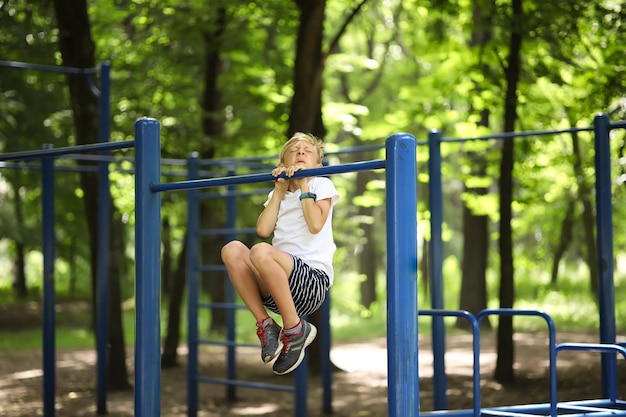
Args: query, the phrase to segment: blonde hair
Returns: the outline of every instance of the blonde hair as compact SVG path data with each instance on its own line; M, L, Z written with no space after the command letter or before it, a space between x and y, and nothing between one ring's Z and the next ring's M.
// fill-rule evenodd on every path
M286 151L299 141L303 141L312 145L316 148L318 155L318 161L321 165L324 157L323 143L320 139L311 134L300 132L296 132L283 146L280 152L279 156L279 160L281 163L284 162L284 158Z

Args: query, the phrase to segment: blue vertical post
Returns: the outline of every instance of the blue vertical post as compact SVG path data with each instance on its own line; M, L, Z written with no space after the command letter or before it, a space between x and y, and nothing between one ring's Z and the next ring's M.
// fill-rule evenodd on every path
M320 310L321 318L321 333L320 337L322 374L323 402L323 412L326 414L332 414L332 362L330 357L330 353L332 342L330 320L331 298L330 289Z
M388 362L388 417L406 417L419 415L418 357L417 306L417 198L416 140L413 136L406 134L397 134L389 137L386 142L386 180L387 238L387 336Z
M615 343L616 337L615 306L613 267L613 241L611 164L610 143L610 122L608 114L599 114L594 119L595 150L596 194L596 210L597 244L599 276L599 303L600 331L600 343ZM602 353L602 367L603 395L607 398L616 398L617 392L617 371L616 356L612 354Z
M55 417L56 358L55 337L55 230L54 222L55 218L54 195L54 157L44 157L41 159L42 171L42 230L43 274L43 392L44 417ZM44 145L44 149L51 149L53 145Z
M159 124L155 119L143 118L135 122L136 156L136 175L135 182L136 204L135 235L136 243L135 258L136 266L135 289L136 294L135 363L135 417L156 417L160 416L160 275L160 194L151 191L151 185L160 183L160 139Z
M308 401L307 397L308 385L308 357L305 356L301 364L294 372L295 394L295 399L294 416L299 417L307 417L307 405Z
M429 151L428 171L429 175L429 202L431 233L429 257L431 276L431 299L432 309L444 309L443 262L443 246L442 235L443 213L441 159L441 132L433 128L429 133L428 139ZM445 367L445 331L444 320L442 316L434 315L432 319L433 373L433 402L435 410L447 410L447 381Z
M187 243L186 270L188 287L187 308L188 325L187 334L188 355L187 374L187 417L196 417L198 408L198 382L197 378L198 372L198 308L197 308L199 289L197 276L198 254L198 244L197 233L199 229L199 190L191 189L187 191ZM193 152L187 159L188 171L188 180L194 180L199 178L199 156L197 152Z
M109 335L109 325L110 319L109 314L110 294L109 273L111 202L109 174L109 161L100 161L98 168L98 226L97 281L97 327L96 331L97 351L97 396L96 401L98 414L107 414L106 406L108 377L108 359L107 350ZM110 63L106 62L101 65L100 76L99 119L99 141L103 143L109 141L110 133ZM110 156L110 151L102 151L101 155Z
M237 380L236 351L236 331L235 333L236 325L235 318L236 308L227 308L226 313L227 339L230 343L227 347L227 379L232 380ZM237 199L235 195L236 188L235 184L227 186L226 209L226 228L231 231L226 236L227 241L235 240L236 237L234 231L236 227L237 213L237 207L236 203ZM225 272L224 277L225 283L225 297L227 303L235 303L235 288ZM236 400L236 389L235 385L228 384L226 389L227 391L227 398L231 401ZM233 176L236 174L235 169L231 167L228 171L228 176Z

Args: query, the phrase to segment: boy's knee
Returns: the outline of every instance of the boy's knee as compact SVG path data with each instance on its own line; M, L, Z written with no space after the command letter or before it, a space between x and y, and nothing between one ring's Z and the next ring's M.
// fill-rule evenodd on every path
M250 257L253 262L260 261L267 256L272 248L272 246L267 243L263 242L254 245L250 251Z
M234 240L222 246L221 254L222 262L227 262L231 259L236 259L241 256L242 249L246 248L245 247L242 242Z

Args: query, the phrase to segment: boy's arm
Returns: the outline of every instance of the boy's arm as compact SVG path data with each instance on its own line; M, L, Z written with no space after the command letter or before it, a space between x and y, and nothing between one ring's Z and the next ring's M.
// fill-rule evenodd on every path
M309 231L313 234L319 233L322 229L328 217L331 206L331 199L327 198L315 201L311 198L303 198L301 202L304 215ZM300 182L300 189L302 194L309 192L309 188L307 178Z
M319 233L322 229L328 217L331 206L331 199L329 198L315 201L311 198L306 198L301 200L304 216L308 226L309 231L313 234Z
M277 196L276 188L270 200L259 216L257 220L256 228L258 236L264 239L268 237L273 233L276 223L279 209L282 198Z

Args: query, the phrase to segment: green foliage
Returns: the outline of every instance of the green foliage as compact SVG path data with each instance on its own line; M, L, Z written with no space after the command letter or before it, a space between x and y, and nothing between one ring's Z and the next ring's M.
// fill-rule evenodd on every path
M596 112L608 112L613 120L626 118L626 79L623 75L624 7L617 1L525 1L525 22L511 22L509 1L499 1L489 13L489 39L479 46L472 45L474 1L393 1L367 3L331 50L326 50L322 109L328 150L353 146L382 145L389 134L405 130L424 142L431 128L441 129L447 138L485 137L501 130L504 102L503 64L513 23L523 31L522 75L519 87L518 130L589 127ZM142 115L159 119L162 129L162 157L181 161L193 151L204 153L214 144L217 159L270 155L262 161L272 166L288 127L299 10L292 1L257 2L176 0L163 4L154 0L89 1L89 13L98 62L112 62L111 141L133 139L133 124ZM595 307L589 296L580 213L559 274L559 288L549 288L547 281L568 201L580 202L581 185L593 183L593 134L580 133L583 178L575 178L571 134L516 139L514 224L517 306L549 307L562 326L594 327ZM463 243L462 207L490 218L489 292L491 305L497 305L498 270L497 237L500 140L450 142L442 145L444 188L446 306L457 307ZM351 328L384 323L384 264L378 265L379 301L365 310L356 296L362 277L355 272L360 248L373 241L384 254L384 188L380 171L373 176L363 193L356 194L356 175L346 174L333 178L342 198L335 211L334 226L339 248L333 317L336 334L348 337ZM63 147L76 141L64 77L55 73L0 67L0 152L38 149L45 143ZM11 272L18 241L26 246L28 284L34 292L40 291L40 175L35 165L0 171L0 267ZM88 296L89 257L82 190L76 173L60 172L57 176L57 289ZM0 55L2 59L54 65L60 63L53 9L38 2L0 1ZM123 161L111 166L112 194L122 220L132 230L134 215L132 164ZM624 132L614 131L612 143L614 186L615 231L624 229ZM174 252L178 253L185 232L186 194L170 193L163 197L163 215L172 223ZM419 172L418 219L424 238L429 239L427 148L421 145L417 152ZM222 107L213 114L203 114L208 55L219 51L218 87ZM354 4L347 0L327 3L324 45L327 49ZM238 227L251 227L265 198L263 193L238 202ZM202 122L207 115L224 123L224 132L218 137L205 137ZM383 158L383 150L353 156L330 156L331 163ZM184 179L181 166L164 163L164 181ZM477 174L471 157L478 155L486 161L485 174ZM624 235L615 233L616 259L626 243ZM13 277L8 273L0 277L0 287L8 291ZM489 112L489 126L478 126L480 111ZM623 263L617 262L616 281L623 287ZM626 306L617 305L618 324L625 322ZM133 277L122 277L126 295L131 293ZM483 197L466 191L485 187L489 192ZM24 219L16 222L17 203L21 203ZM215 205L213 215L223 216L226 208ZM63 159L56 163L66 169L75 162ZM132 254L132 232L128 232L127 252ZM363 230L365 225L376 225L370 237ZM420 305L429 303L427 294L420 293ZM223 166L214 168L214 175L225 175ZM132 158L132 150L115 154ZM371 214L359 215L361 209L372 209ZM240 168L239 173L253 172L251 168Z

